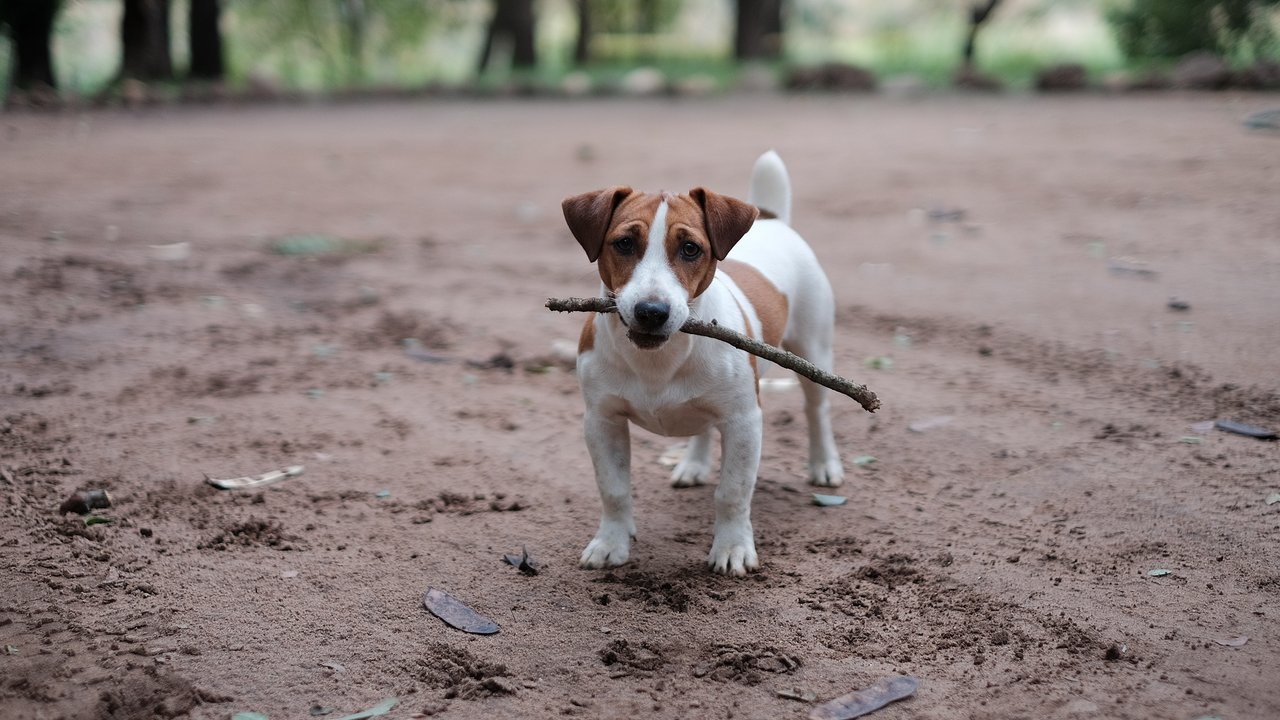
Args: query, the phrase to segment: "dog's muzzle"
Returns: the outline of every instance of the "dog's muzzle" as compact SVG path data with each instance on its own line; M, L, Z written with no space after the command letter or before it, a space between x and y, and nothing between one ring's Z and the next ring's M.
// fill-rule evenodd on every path
M669 337L669 333L663 330L670 316L670 307L667 303L652 301L643 301L636 304L633 311L632 323L628 326L628 338L638 347L644 349L656 348L666 342Z

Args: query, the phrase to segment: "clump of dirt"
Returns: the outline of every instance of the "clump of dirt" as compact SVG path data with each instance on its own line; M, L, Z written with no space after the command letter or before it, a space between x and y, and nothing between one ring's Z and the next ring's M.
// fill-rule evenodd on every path
M661 650L648 642L632 643L624 639L619 639L611 642L597 653L603 664L614 669L613 675L617 677L635 674L648 674L661 669L667 662Z
M776 648L767 646L722 644L714 647L707 653L709 657L693 671L694 677L704 677L723 682L735 682L745 685L757 685L769 675L786 674L794 673L801 665L801 661L797 658L781 652Z
M891 589L896 585L908 583L918 583L923 581L919 571L914 567L915 559L909 555L901 554L891 554L868 565L860 567L855 573L857 577Z
M424 649L423 657L415 661L410 669L417 679L430 687L444 690L444 698L449 699L473 700L500 695L508 695L517 693L516 686L506 677L510 671L505 665L481 660L465 650L440 643L433 643Z
M242 547L265 546L285 551L302 549L299 538L286 532L278 521L261 519L251 516L248 520L231 525L208 540L198 544L197 549L227 550Z
M100 720L133 720L137 718L174 718L183 717L202 703L200 693L187 679L173 675L162 675L154 670L149 670L145 675L135 676L116 686L102 691L95 717Z
M643 603L648 609L656 611L667 610L684 613L689 611L694 602L694 597L690 590L688 583L680 578L660 577L645 572L631 572L623 574L611 573L595 580L600 583L618 584L623 586L616 591L617 598L625 600L637 600Z
M453 324L446 319L440 319L419 311L384 311L372 327L355 334L355 345L361 349L373 349L400 345L406 339L415 339L424 347L434 350L446 350L452 345L452 336L456 333Z

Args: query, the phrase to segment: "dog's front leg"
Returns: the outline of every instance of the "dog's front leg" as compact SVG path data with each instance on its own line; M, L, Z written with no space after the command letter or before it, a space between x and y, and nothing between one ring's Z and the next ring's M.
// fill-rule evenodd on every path
M762 413L757 405L735 414L721 426L722 442L721 476L715 495L715 521L713 542L708 562L713 571L739 576L759 567L750 516L751 504L760 458L762 435Z
M580 565L585 568L599 568L624 564L628 560L631 541L635 534L635 528L630 483L629 421L621 417L606 417L598 412L590 410L585 415L585 438L594 469L603 507L601 522L595 537L585 548L580 559Z

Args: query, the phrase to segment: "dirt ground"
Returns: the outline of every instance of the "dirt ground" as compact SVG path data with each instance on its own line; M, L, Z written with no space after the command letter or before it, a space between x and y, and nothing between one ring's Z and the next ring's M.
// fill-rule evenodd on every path
M1191 425L1220 417L1280 428L1280 137L1245 130L1242 116L1280 102L1274 95L1169 96L1149 98L731 98L695 101L489 101L1 116L0 143L0 646L0 715L6 718L222 718L252 710L275 719L346 715L398 697L390 717L804 718L811 705L777 694L793 688L826 700L901 672L921 679L916 696L875 713L877 718L1272 718L1280 716L1280 502L1280 446ZM599 502L581 435L582 400L560 347L575 340L583 318L544 311L545 297L594 294L598 279L559 217L562 196L613 184L682 191L698 184L742 196L754 157L771 146L788 162L795 191L794 223L820 256L838 293L837 371L874 388L885 406L873 416L837 397L833 414L849 474L841 508L811 504L799 390L781 383L765 390L766 440L753 514L763 569L741 580L708 573L713 486L675 491L660 460L678 440L633 432L639 536L630 564L612 571L581 571L575 561L597 525ZM447 627L421 606L429 587L447 591L500 624L499 634L475 637ZM96 526L57 508L73 489L108 488L116 501ZM203 481L304 464L306 473L260 490L216 491ZM542 569L528 577L501 560L525 546ZM270 251L279 239L311 232L346 240L292 240L296 255Z

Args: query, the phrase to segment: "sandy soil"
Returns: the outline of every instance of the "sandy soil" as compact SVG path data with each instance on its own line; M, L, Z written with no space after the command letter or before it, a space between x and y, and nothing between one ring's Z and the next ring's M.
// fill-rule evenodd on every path
M809 706L777 694L794 687L827 699L899 672L920 678L917 696L877 712L876 718L1263 718L1280 716L1280 502L1280 447L1190 425L1220 417L1280 427L1280 137L1246 132L1240 117L1278 101L1273 95L1204 97L920 100L750 97L694 102L462 102L306 108L208 109L0 118L0 583L0 714L7 718L227 718L239 710L304 719L315 705L341 716L398 697L391 719L442 713L448 717L803 718ZM677 440L634 433L639 539L629 565L610 572L579 570L575 561L599 519L575 379L553 346L576 337L582 318L543 311L543 298L594 293L597 279L558 215L562 196L615 183L680 191L699 184L742 195L754 156L772 146L788 161L795 189L795 223L820 255L838 292L837 370L877 390L885 406L875 417L837 398L834 419L849 469L845 507L814 507L803 479L805 438L798 390L765 392L767 432L754 518L764 569L743 580L708 573L712 487L673 491L659 459ZM446 590L502 625L487 638L451 630L421 607L429 587ZM202 481L304 464L306 474L257 491L217 491ZM78 488L109 488L116 501L99 526L56 510ZM270 253L272 240L301 232L348 238L341 252L315 256ZM542 572L525 577L500 559L526 546ZM868 369L870 357L892 357L892 368ZM917 433L910 424L950 416Z

